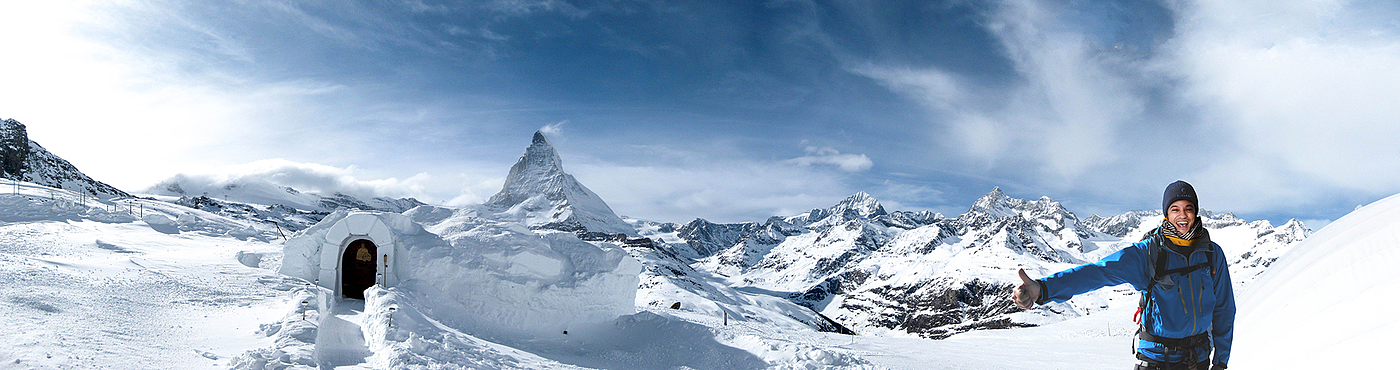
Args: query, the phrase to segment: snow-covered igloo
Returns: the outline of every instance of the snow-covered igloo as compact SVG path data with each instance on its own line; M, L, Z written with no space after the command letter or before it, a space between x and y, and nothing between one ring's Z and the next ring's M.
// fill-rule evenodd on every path
M333 306L343 299L366 299L366 306L373 306L375 296L363 297L365 289L377 285L411 301L399 303L430 313L441 323L478 332L559 333L581 324L602 322L635 312L635 297L642 266L622 248L585 242L572 233L532 230L520 223L480 218L477 209L455 210L424 205L402 214L372 211L335 211L313 226L294 234L285 244L280 272L322 286L320 310Z
M335 297L363 299L364 290L377 284L387 287L395 286L400 282L398 256L403 255L403 246L400 242L426 232L399 215L380 212L335 212L320 223L286 242L282 273L310 280L334 293ZM395 222L406 225L391 226Z

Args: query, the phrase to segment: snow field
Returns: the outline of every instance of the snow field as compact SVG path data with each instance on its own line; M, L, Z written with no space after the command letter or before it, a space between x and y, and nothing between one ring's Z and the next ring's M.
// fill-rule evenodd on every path
M271 252L276 248L257 241L240 241L223 235L216 237L195 233L172 234L153 232L152 226L124 213L108 212L105 206L78 208L71 203L53 211L53 201L0 194L0 213L6 222L0 225L0 312L1 341L7 344L0 349L0 367L42 368L187 368L226 364L230 356L264 344L268 339L255 333L264 318L276 310L276 298L295 285L295 281L272 272L231 262L239 251ZM17 214L26 218L16 222Z
M1393 267L1400 255L1400 194L1370 204L1333 222L1285 254L1258 278L1240 297L1232 368L1301 368L1331 367L1346 368L1392 368L1394 361L1385 355L1394 342L1393 333L1400 329L1400 320L1387 310L1400 304L1400 296L1395 295Z

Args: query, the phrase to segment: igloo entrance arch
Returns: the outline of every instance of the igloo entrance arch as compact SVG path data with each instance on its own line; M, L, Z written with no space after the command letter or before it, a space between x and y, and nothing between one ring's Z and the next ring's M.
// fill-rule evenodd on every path
M364 299L363 291L375 284L379 273L377 267L379 258L377 254L377 246L368 239L354 239L344 250L341 260L341 290L345 298Z
M395 253L399 248L395 245L394 235L386 224L373 213L356 213L350 214L338 221L327 231L322 247L317 284L333 291L337 297L364 299L363 290L376 284L392 287L398 283L397 271L394 267ZM338 247L332 251L328 247Z

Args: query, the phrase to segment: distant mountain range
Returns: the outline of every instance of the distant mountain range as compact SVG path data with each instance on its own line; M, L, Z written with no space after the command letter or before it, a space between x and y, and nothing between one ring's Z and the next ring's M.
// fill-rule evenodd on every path
M997 188L974 202L966 213L954 218L927 212L887 211L868 193L858 193L829 208L813 210L797 216L770 218L763 222L716 224L700 219L681 225L640 221L645 236L664 241L684 263L722 278L724 285L781 296L812 309L857 332L873 332L939 338L974 329L1026 326L1078 316L1107 308L1105 301L1135 294L1131 289L1107 289L1028 313L1011 306L1008 293L1016 280L1015 269L1024 267L1037 277L1098 259L1141 239L1143 234L1160 224L1160 211L1134 211L1106 218L1095 215L1083 220L1050 198L1027 200L1011 198ZM1244 286L1294 244L1313 232L1296 219L1276 228L1267 221L1246 222L1230 214L1202 213L1203 222L1227 254L1236 286Z

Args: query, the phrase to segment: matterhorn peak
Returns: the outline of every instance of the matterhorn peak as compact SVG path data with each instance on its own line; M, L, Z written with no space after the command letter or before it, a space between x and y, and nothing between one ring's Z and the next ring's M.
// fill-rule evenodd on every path
M522 218L525 223L533 228L551 229L576 232L592 231L597 232L635 234L635 229L618 217L602 199L563 170L562 160L542 132L537 131L534 135L530 146L509 172L502 190L487 201L486 205L504 214Z
M532 165L545 169L562 171L562 161L553 147L541 131L534 132L531 146L528 147L524 158L529 158Z
M504 186L501 191L488 200L487 204L503 208L511 207L538 193L557 193L562 191L561 185L565 182L573 180L572 176L565 173L562 168L562 161L553 147L541 132L537 131L533 137L532 143L516 164L511 167Z

